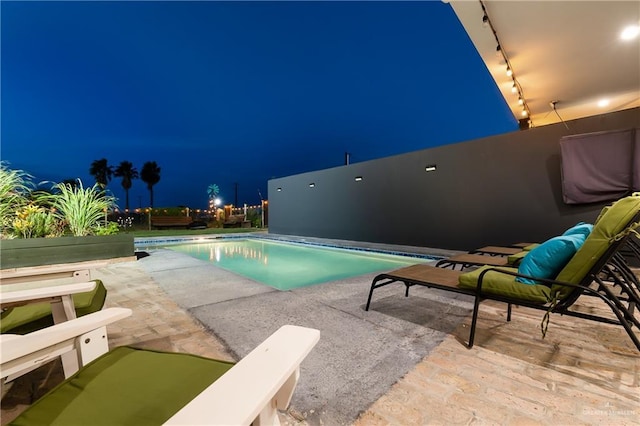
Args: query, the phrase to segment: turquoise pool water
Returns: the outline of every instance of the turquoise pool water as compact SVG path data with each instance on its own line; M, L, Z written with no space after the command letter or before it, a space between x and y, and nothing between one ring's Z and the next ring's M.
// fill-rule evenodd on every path
M216 242L182 244L165 246L165 248L177 251L199 259L209 261L222 268L282 290L286 290L355 276L369 273L390 270L418 263L427 262L429 259L390 255L380 253L321 247L252 239L240 240L236 239Z

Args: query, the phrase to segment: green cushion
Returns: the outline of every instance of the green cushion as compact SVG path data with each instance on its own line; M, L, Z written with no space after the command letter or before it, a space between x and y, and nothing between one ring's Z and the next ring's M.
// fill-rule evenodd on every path
M619 200L609 207L605 207L595 224L593 229L582 246L573 257L558 274L556 280L575 284L579 284L590 270L610 246L612 238L623 231L640 209L640 196L634 195ZM565 286L553 285L550 289L561 299L570 293L572 289Z
M537 284L532 285L521 283L516 281L514 276L493 271L489 271L483 276L482 291L484 293L493 294L517 299L534 303L545 304L551 300L549 287ZM483 266L475 270L460 275L459 280L459 287L470 289L475 289L481 273L485 270L492 267L488 266ZM496 269L517 273L517 268L501 267Z
M518 265L521 260L530 252L522 250L521 252L511 255L508 256L508 264L514 266Z
M53 320L50 303L45 302L41 303L35 303L13 308L3 312L0 321L0 333L24 334L53 325ZM100 310L104 305L107 291L103 284L100 280L93 280L97 283L93 291L73 295L73 298L77 316L79 317Z
M524 247L523 246L523 250L526 251L530 251L540 246L540 243L534 243Z
M158 425L164 422L232 367L233 363L209 359L189 354L171 353L119 347L97 359L53 389L13 421L11 425L106 425Z

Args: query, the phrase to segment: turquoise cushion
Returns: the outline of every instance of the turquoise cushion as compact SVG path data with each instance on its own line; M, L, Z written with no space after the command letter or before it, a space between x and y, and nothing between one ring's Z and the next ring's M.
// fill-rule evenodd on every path
M518 273L538 278L544 278L551 279L555 278L558 274L574 255L584 242L587 237L583 234L578 233L573 235L566 235L551 238L539 246L528 253L521 262L518 269ZM517 277L516 280L526 284L539 284L530 278Z
M585 240L587 238L593 229L593 225L581 222L565 231L562 235L566 236L571 235L583 235Z

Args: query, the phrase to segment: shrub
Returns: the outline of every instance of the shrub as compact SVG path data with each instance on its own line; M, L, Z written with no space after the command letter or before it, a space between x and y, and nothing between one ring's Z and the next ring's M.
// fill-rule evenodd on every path
M0 162L0 233L4 239L13 236L13 221L15 212L28 203L27 196L32 186L31 181L31 176L20 170L11 170L6 162Z
M114 198L108 195L96 184L90 188L84 188L80 180L77 186L61 183L53 187L60 192L51 196L51 203L55 210L57 217L64 221L66 225L74 236L84 236L94 234L100 220L104 217L104 213L114 205Z
M94 231L96 235L111 235L116 234L119 232L120 228L118 223L116 222L108 222L107 226L103 226L98 223L97 226Z
M12 230L15 236L22 238L53 237L62 235L64 231L64 226L51 212L43 207L32 204L29 204L17 210L12 223Z

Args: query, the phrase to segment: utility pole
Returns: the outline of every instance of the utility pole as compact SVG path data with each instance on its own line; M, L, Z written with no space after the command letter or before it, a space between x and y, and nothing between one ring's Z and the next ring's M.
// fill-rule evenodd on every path
M238 184L237 182L233 185L235 185L235 199L234 206L238 207Z

